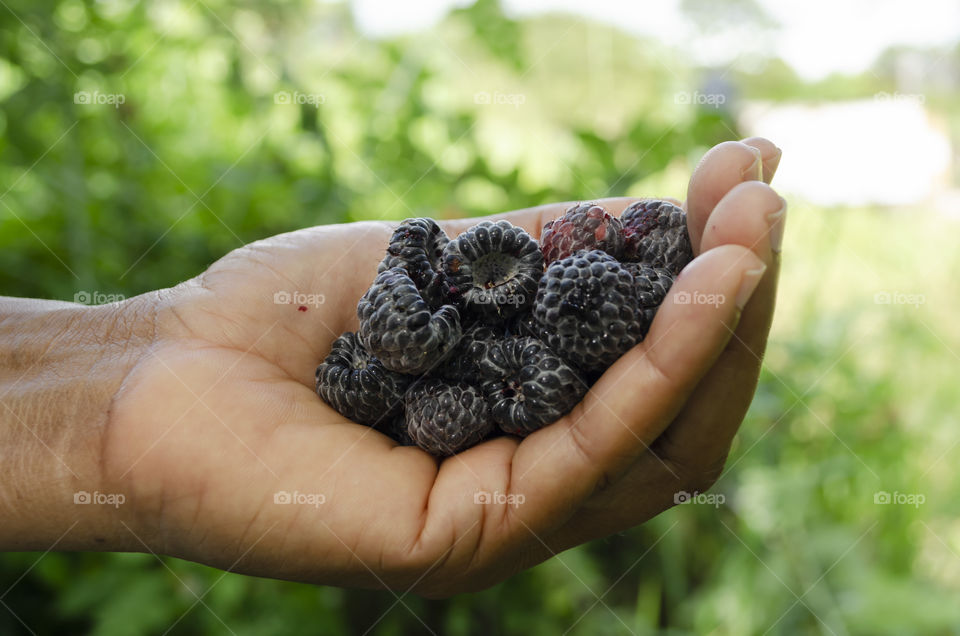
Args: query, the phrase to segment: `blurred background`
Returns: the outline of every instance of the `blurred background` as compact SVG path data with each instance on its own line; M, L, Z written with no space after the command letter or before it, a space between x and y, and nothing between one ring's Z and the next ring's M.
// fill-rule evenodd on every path
M773 139L785 152L774 183L790 201L779 307L759 392L712 498L678 506L639 528L573 549L488 591L440 601L253 579L151 554L0 554L0 634L407 634L960 634L960 403L960 295L957 232L960 221L960 2L669 0L653 3L558 0L275 2L204 0L1 0L0 16L0 293L100 303L179 283L244 242L309 225L365 219L476 215L556 201L626 195L683 197L689 173L707 147L757 133Z

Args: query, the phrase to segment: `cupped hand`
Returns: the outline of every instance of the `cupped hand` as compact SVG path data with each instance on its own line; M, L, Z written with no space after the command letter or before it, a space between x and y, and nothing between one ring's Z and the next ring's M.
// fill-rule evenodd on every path
M368 222L316 227L257 241L227 255L194 280L133 301L140 316L148 306L155 335L114 400L102 444L103 489L126 493L127 503L119 512L130 535L126 548L176 556L248 574L327 584L403 589L434 597L483 588L574 545L638 525L673 505L676 492L706 490L716 479L754 392L774 306L784 202L768 185L781 153L771 142L759 138L721 144L709 151L691 178L685 206L696 258L678 277L645 339L613 365L569 415L524 439L500 437L441 461L341 417L314 394L314 371L340 332L357 329L355 306L373 278L391 232L391 223ZM563 213L566 203L498 215L538 236L543 223ZM478 221L466 219L443 223L451 237ZM631 199L609 199L601 203L618 215Z

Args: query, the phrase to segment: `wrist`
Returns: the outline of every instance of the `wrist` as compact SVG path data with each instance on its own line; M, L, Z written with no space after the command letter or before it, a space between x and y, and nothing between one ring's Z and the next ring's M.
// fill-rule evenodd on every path
M130 512L124 509L126 498L121 487L103 482L101 448L113 398L154 337L149 297L138 297L119 303L92 307L60 302L0 298L0 503L0 550L45 550L56 544L56 549L113 549L130 543L122 522Z

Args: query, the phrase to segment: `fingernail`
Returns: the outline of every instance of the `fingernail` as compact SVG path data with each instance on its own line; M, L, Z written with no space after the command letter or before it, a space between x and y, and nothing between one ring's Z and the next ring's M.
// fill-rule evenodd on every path
M770 214L766 217L769 227L769 239L771 251L776 254L780 254L782 244L787 204L784 198L780 196L781 206L777 211Z
M757 287L766 269L765 264L755 269L747 270L743 275L735 300L735 304L738 309L742 311Z
M752 164L747 168L742 171L742 181L762 180L762 157L760 152L758 149L748 146L748 147L753 153L755 158Z
M775 155L764 161L764 172L771 177L765 181L768 183L771 181L779 165L782 155L782 150L777 147Z

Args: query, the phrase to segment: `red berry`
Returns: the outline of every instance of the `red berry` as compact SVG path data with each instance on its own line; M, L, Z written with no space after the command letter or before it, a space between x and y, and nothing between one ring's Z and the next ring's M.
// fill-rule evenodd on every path
M546 224L541 235L541 247L546 264L568 257L578 251L602 250L615 258L621 257L625 242L623 227L619 219L611 215L601 206L591 203L582 203L570 207L563 216Z

